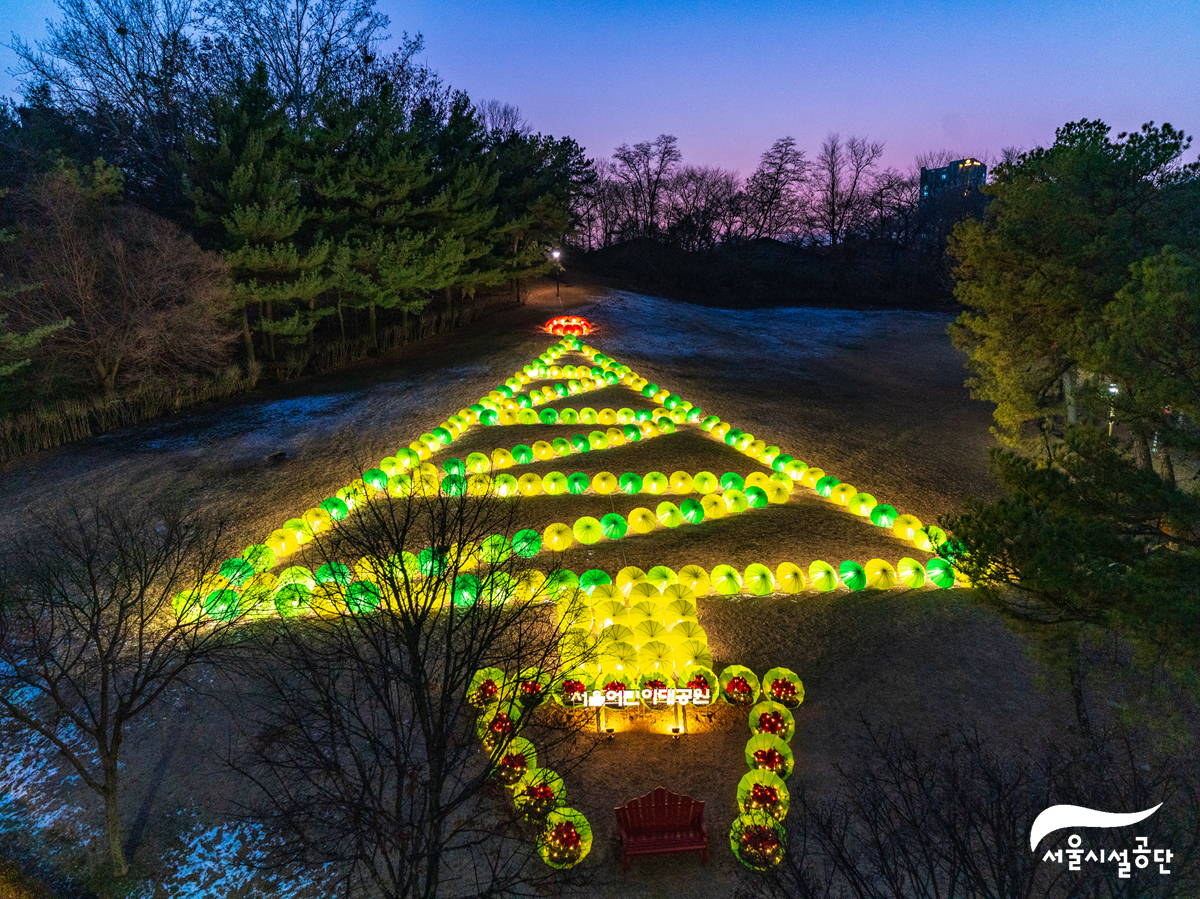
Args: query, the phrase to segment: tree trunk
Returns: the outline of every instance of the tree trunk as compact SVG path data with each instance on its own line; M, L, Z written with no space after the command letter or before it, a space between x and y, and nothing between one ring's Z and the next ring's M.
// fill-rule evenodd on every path
M118 363L109 366L101 361L97 360L96 367L100 383L105 399L110 399L114 398L116 393L115 386L115 381L118 369Z
M274 333L268 329L266 332L266 344L268 359L273 366L276 361L276 350L275 346ZM268 299L266 303L266 319L268 323L273 322L273 306L272 301Z
M403 343L406 344L409 342L409 310L405 307L401 307L401 320L403 339Z
M1081 625L1075 640L1075 663L1071 669L1070 680L1077 718L1081 735L1084 739L1090 742L1095 738L1088 709L1085 691L1086 687L1086 667L1083 629Z
M1170 453L1165 450L1162 453L1162 470L1161 475L1165 483L1172 487L1176 487L1176 480Z
M243 336L246 350L248 371L252 369L256 361L252 334L248 319L248 311L246 305L242 306L242 322Z
M309 300L309 308L314 314L310 320L307 336L307 342L310 359L314 357L316 349L315 344L315 325L316 321L315 312L315 298Z
M368 307L369 331L369 344L372 351L378 350L377 333L376 306L372 301Z
M1069 370L1062 375L1062 384L1067 416L1067 423L1072 424L1077 423L1077 407L1074 394L1074 378L1072 370Z
M445 304L444 311L445 331L453 327L454 317L453 294L451 285L444 288Z
M1140 432L1135 435L1135 441L1134 446L1136 459L1139 467L1145 470L1153 471L1153 463L1149 440L1145 433Z
M117 877L124 877L128 872L129 868L124 851L120 822L119 794L115 760L111 765L106 761L104 766L106 770L104 798L106 831L114 872Z
M344 323L343 308L342 300L339 291L339 295L337 305L337 311L339 322L342 343L345 344L346 340L346 332Z

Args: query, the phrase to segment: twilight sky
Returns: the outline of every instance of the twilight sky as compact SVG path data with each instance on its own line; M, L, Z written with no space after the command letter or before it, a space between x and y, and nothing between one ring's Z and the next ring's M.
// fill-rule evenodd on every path
M886 142L885 163L906 170L920 151L947 148L978 157L1011 145L1026 147L1051 143L1056 126L1080 118L1103 118L1119 132L1151 119L1200 133L1200 11L1195 0L1102 0L1098 2L835 2L705 2L701 0L378 0L394 34L422 32L426 40L425 61L475 100L500 99L518 106L537 131L575 137L593 157L607 157L618 144L651 139L661 132L677 134L685 162L752 171L761 152L780 136L792 135L811 157L828 131L862 135ZM58 17L53 0L0 0L0 36L14 31L29 39L43 36L45 19ZM0 94L15 94L15 81L3 73ZM12 69L16 58L3 47L0 69Z

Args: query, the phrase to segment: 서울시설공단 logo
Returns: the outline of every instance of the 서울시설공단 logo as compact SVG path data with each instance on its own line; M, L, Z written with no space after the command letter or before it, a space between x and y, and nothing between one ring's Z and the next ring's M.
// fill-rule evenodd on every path
M1119 878L1129 878L1134 869L1146 869L1156 864L1159 875L1171 874L1169 867L1173 857L1171 849L1150 847L1148 837L1135 837L1136 849L1084 848L1082 836L1073 833L1068 838L1068 849L1046 850L1042 862L1055 862L1061 865L1066 861L1069 871L1081 871L1083 863L1116 864ZM1159 810L1161 803L1147 810L1131 813L1113 813L1072 805L1054 805L1041 812L1034 821L1030 833L1030 850L1035 852L1042 839L1054 831L1081 828L1123 828L1143 821Z

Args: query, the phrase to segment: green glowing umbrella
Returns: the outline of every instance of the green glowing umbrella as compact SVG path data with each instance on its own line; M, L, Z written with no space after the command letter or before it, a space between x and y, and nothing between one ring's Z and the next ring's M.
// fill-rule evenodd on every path
M513 550L516 554L525 558L530 558L540 552L542 543L541 536L538 532L530 529L523 529L516 532L512 542Z
M744 490L745 482L741 475L734 472L727 472L720 477L720 486L724 491L735 490L739 491Z
M749 498L743 491L736 489L728 489L723 494L723 498L727 509L730 513L737 514L746 511L750 504Z
M739 809L743 814L757 812L769 815L778 821L783 821L786 816L790 802L790 795L784 781L771 771L761 770L752 770L742 777L737 788L737 797Z
M584 545L594 544L604 537L601 521L589 516L578 518L573 527L574 538Z
M868 583L863 566L853 560L846 560L840 564L838 571L841 580L851 591L859 591L864 589Z
M939 588L948 589L954 586L955 579L953 566L946 560L939 558L933 558L927 564L926 571L929 580Z
M785 741L774 735L762 733L751 737L746 744L745 759L748 766L753 770L769 770L785 780L791 775L794 765L794 757L792 751Z
M710 574L710 580L716 592L722 595L734 595L740 592L742 584L740 571L729 565L722 564L715 567Z
M542 479L542 486L545 493L551 495L560 495L566 492L568 483L566 475L556 471L552 471L544 475Z
M670 528L676 527L683 523L683 516L678 507L673 503L664 501L657 506L656 511L656 515L657 521L665 527Z
M722 696L731 703L749 706L756 702L759 696L760 686L757 676L748 668L738 665L729 665L722 671L719 681Z
M637 494L642 490L643 484L643 479L637 474L630 472L626 472L620 476L618 480L620 489L627 494Z
M758 508L762 508L768 505L769 500L766 491L759 487L750 487L745 490L744 494L749 507Z
M925 570L919 561L906 557L900 559L897 565L897 575L900 582L910 589L915 589L924 586L926 578Z
M760 563L753 563L744 570L743 583L750 593L761 596L774 592L775 588L773 573L769 567Z
M691 524L696 524L701 522L706 518L702 501L691 498L685 498L680 505L680 511L682 516L685 521Z
M759 702L752 707L748 716L748 724L753 734L772 734L785 742L790 742L795 732L795 722L793 714L785 705L768 699Z
M667 492L669 488L669 480L666 475L660 472L650 472L644 477L642 488L642 492L649 494L656 495L662 494Z
M815 560L810 565L808 574L809 580L815 589L821 592L828 592L833 590L837 587L838 579L835 569L827 562L820 560Z
M893 506L885 504L881 504L875 506L870 512L870 518L873 524L880 527L887 528L892 527L898 515L897 511Z

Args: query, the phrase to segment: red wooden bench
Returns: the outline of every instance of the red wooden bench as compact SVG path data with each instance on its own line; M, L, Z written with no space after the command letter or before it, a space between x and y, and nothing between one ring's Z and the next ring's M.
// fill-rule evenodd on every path
M708 834L703 820L704 802L660 788L615 809L623 852L623 870L628 870L630 856L690 851L700 851L703 863L707 863Z

